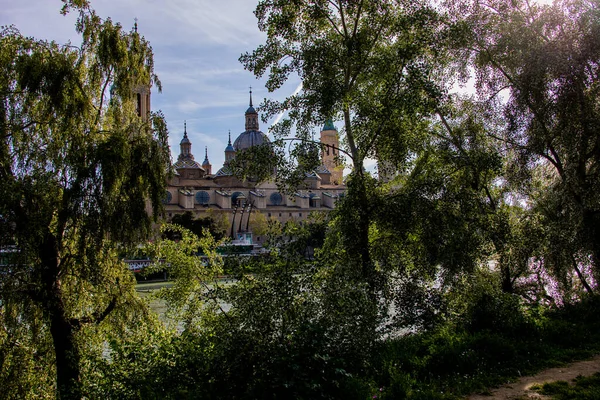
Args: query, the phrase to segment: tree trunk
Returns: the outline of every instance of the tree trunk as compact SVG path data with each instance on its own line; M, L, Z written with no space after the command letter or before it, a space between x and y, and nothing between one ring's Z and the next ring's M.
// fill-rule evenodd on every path
M80 372L80 355L78 347L75 341L75 335L77 330L66 317L64 307L61 300L51 311L51 324L50 328L56 356L56 370L57 398L61 400L81 399L82 395L81 391Z
M362 268L362 274L373 293L377 290L376 280L374 266L370 257L369 244L369 231L370 223L369 200L366 191L364 178L362 175L361 178L358 195L361 208L359 216L359 243L357 244L359 248Z
M501 256L500 260L501 280L502 278L501 287L503 292L511 294L514 293L514 288L510 268L506 263L503 256Z
M68 317L63 298L63 293L61 287L59 253L56 239L52 233L48 232L40 249L42 276L44 291L41 297L43 303L42 306L50 322L50 330L55 351L56 367L57 400L70 400L81 399L82 395L80 377L80 352L74 337L79 329Z
M362 279L368 284L371 293L375 294L379 288L377 282L376 272L370 256L369 245L369 230L371 219L370 202L368 197L366 177L359 169L352 179L349 195L354 197L354 205L358 208L357 212L358 216L356 221L354 238L355 242L349 244L352 247L347 250L351 253L355 253L360 261L361 275ZM362 164L358 167L362 168Z
M577 264L577 260L573 257L572 256L573 267L575 270L577 275L585 289L589 294L593 294L593 290L592 289L586 280L584 275L582 273Z

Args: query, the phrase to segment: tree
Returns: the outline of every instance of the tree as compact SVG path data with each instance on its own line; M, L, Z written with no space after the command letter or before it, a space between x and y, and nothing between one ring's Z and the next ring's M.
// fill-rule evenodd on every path
M298 158L296 166L308 167L315 153L310 141L312 127L330 118L343 120L343 133L347 151L352 163L352 172L347 179L348 191L347 201L341 202L339 212L346 227L344 245L348 263L355 264L359 272L356 277L368 283L371 291L376 293L379 279L369 251L369 229L373 211L370 198L375 183L364 170L364 159L372 157L389 160L399 169L420 149L427 117L432 115L443 98L444 88L438 79L441 67L448 63L447 51L452 41L452 29L443 23L443 18L432 5L374 0L346 1L308 0L304 1L262 0L255 10L259 28L267 34L266 43L239 58L245 67L259 77L268 72L267 88L271 91L279 89L292 73L302 78L302 92L281 102L265 101L265 118L289 109L289 117L273 129L277 137L286 137L294 125L300 144L290 153Z
M200 218L194 218L192 211L188 211L182 214L176 214L171 220L172 223L180 226L189 230L196 235L201 237L204 233L204 229L207 229L210 234L216 239L219 240L223 238L226 233L223 224L216 220L211 216ZM171 232L167 231L166 234L171 239L175 239L176 232Z
M594 268L596 279L600 276L600 200L598 196L600 183L600 143L598 131L600 124L600 111L598 107L600 50L600 10L596 2L578 1L556 1L553 6L543 6L524 1L473 1L467 9L460 9L473 28L473 60L477 70L478 86L488 98L507 92L503 109L507 127L496 135L512 153L513 165L512 182L519 182L527 195L530 205L541 217L548 234L549 245L544 255L544 263L558 275L563 275L572 266L577 269L582 260L587 260Z
M133 278L119 258L119 253L151 234L151 219L159 215L169 164L166 127L162 114L138 115L134 91L141 87L149 88L152 82L160 88L160 83L153 71L152 47L135 30L127 32L109 19L101 20L85 1L66 1L62 13L78 12L77 29L82 41L78 47L24 37L13 27L3 28L0 36L0 245L14 249L10 264L0 277L1 323L5 326L17 323L28 328L32 336L41 329L44 337L51 337L55 368L57 397L61 399L82 398L81 375L87 336L100 324L117 323L117 317L126 313L128 303L134 301ZM9 309L17 318L7 318Z

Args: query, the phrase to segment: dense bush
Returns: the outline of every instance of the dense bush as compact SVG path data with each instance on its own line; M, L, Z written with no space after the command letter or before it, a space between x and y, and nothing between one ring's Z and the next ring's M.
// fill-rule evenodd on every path
M596 317L600 300L596 297L585 298L581 303L568 305L561 308L535 312L519 305L518 301L501 293L495 295L475 296L474 302L466 308L472 312L459 318L458 323L449 323L435 330L381 342L377 352L375 379L378 387L383 389L379 397L393 399L452 398L488 388L519 376L528 374L572 360L592 355L600 351L600 322ZM502 317L507 322L503 326Z

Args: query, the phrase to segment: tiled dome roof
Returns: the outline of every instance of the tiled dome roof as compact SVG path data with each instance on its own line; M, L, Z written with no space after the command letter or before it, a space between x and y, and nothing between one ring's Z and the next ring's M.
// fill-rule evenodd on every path
M222 176L229 176L233 175L231 168L229 166L225 166L218 170L215 176L219 177Z
M233 146L236 151L247 149L251 147L270 143L270 141L264 133L260 131L249 130L241 133L235 141Z
M203 169L199 163L194 160L190 158L181 158L176 162L174 164L175 169L188 168L192 168Z
M327 119L322 129L322 131L329 130L337 130L337 129L334 125L332 120L331 119Z
M316 168L316 172L319 174L330 174L332 173L328 170L326 166L322 165L321 165Z

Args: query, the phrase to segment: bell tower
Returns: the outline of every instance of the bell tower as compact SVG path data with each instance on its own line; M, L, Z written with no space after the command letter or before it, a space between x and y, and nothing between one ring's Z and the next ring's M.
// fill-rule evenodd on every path
M142 118L143 122L148 122L150 114L151 106L151 83L147 84L141 84L134 88L133 91L136 110L137 115ZM138 27L137 23L138 19L135 18L134 30L134 34L138 36Z
M331 119L328 119L322 129L320 135L320 140L322 145L322 153L321 153L323 164L331 173L331 181L333 184L340 185L343 181L343 166L340 164L338 159L339 155L339 134Z
M141 117L144 122L148 122L150 114L151 106L151 95L150 86L140 85L134 91L136 106L136 111L138 116Z
M252 102L252 91L250 86L250 96L249 107L245 113L245 131L259 131L258 114L254 108Z

